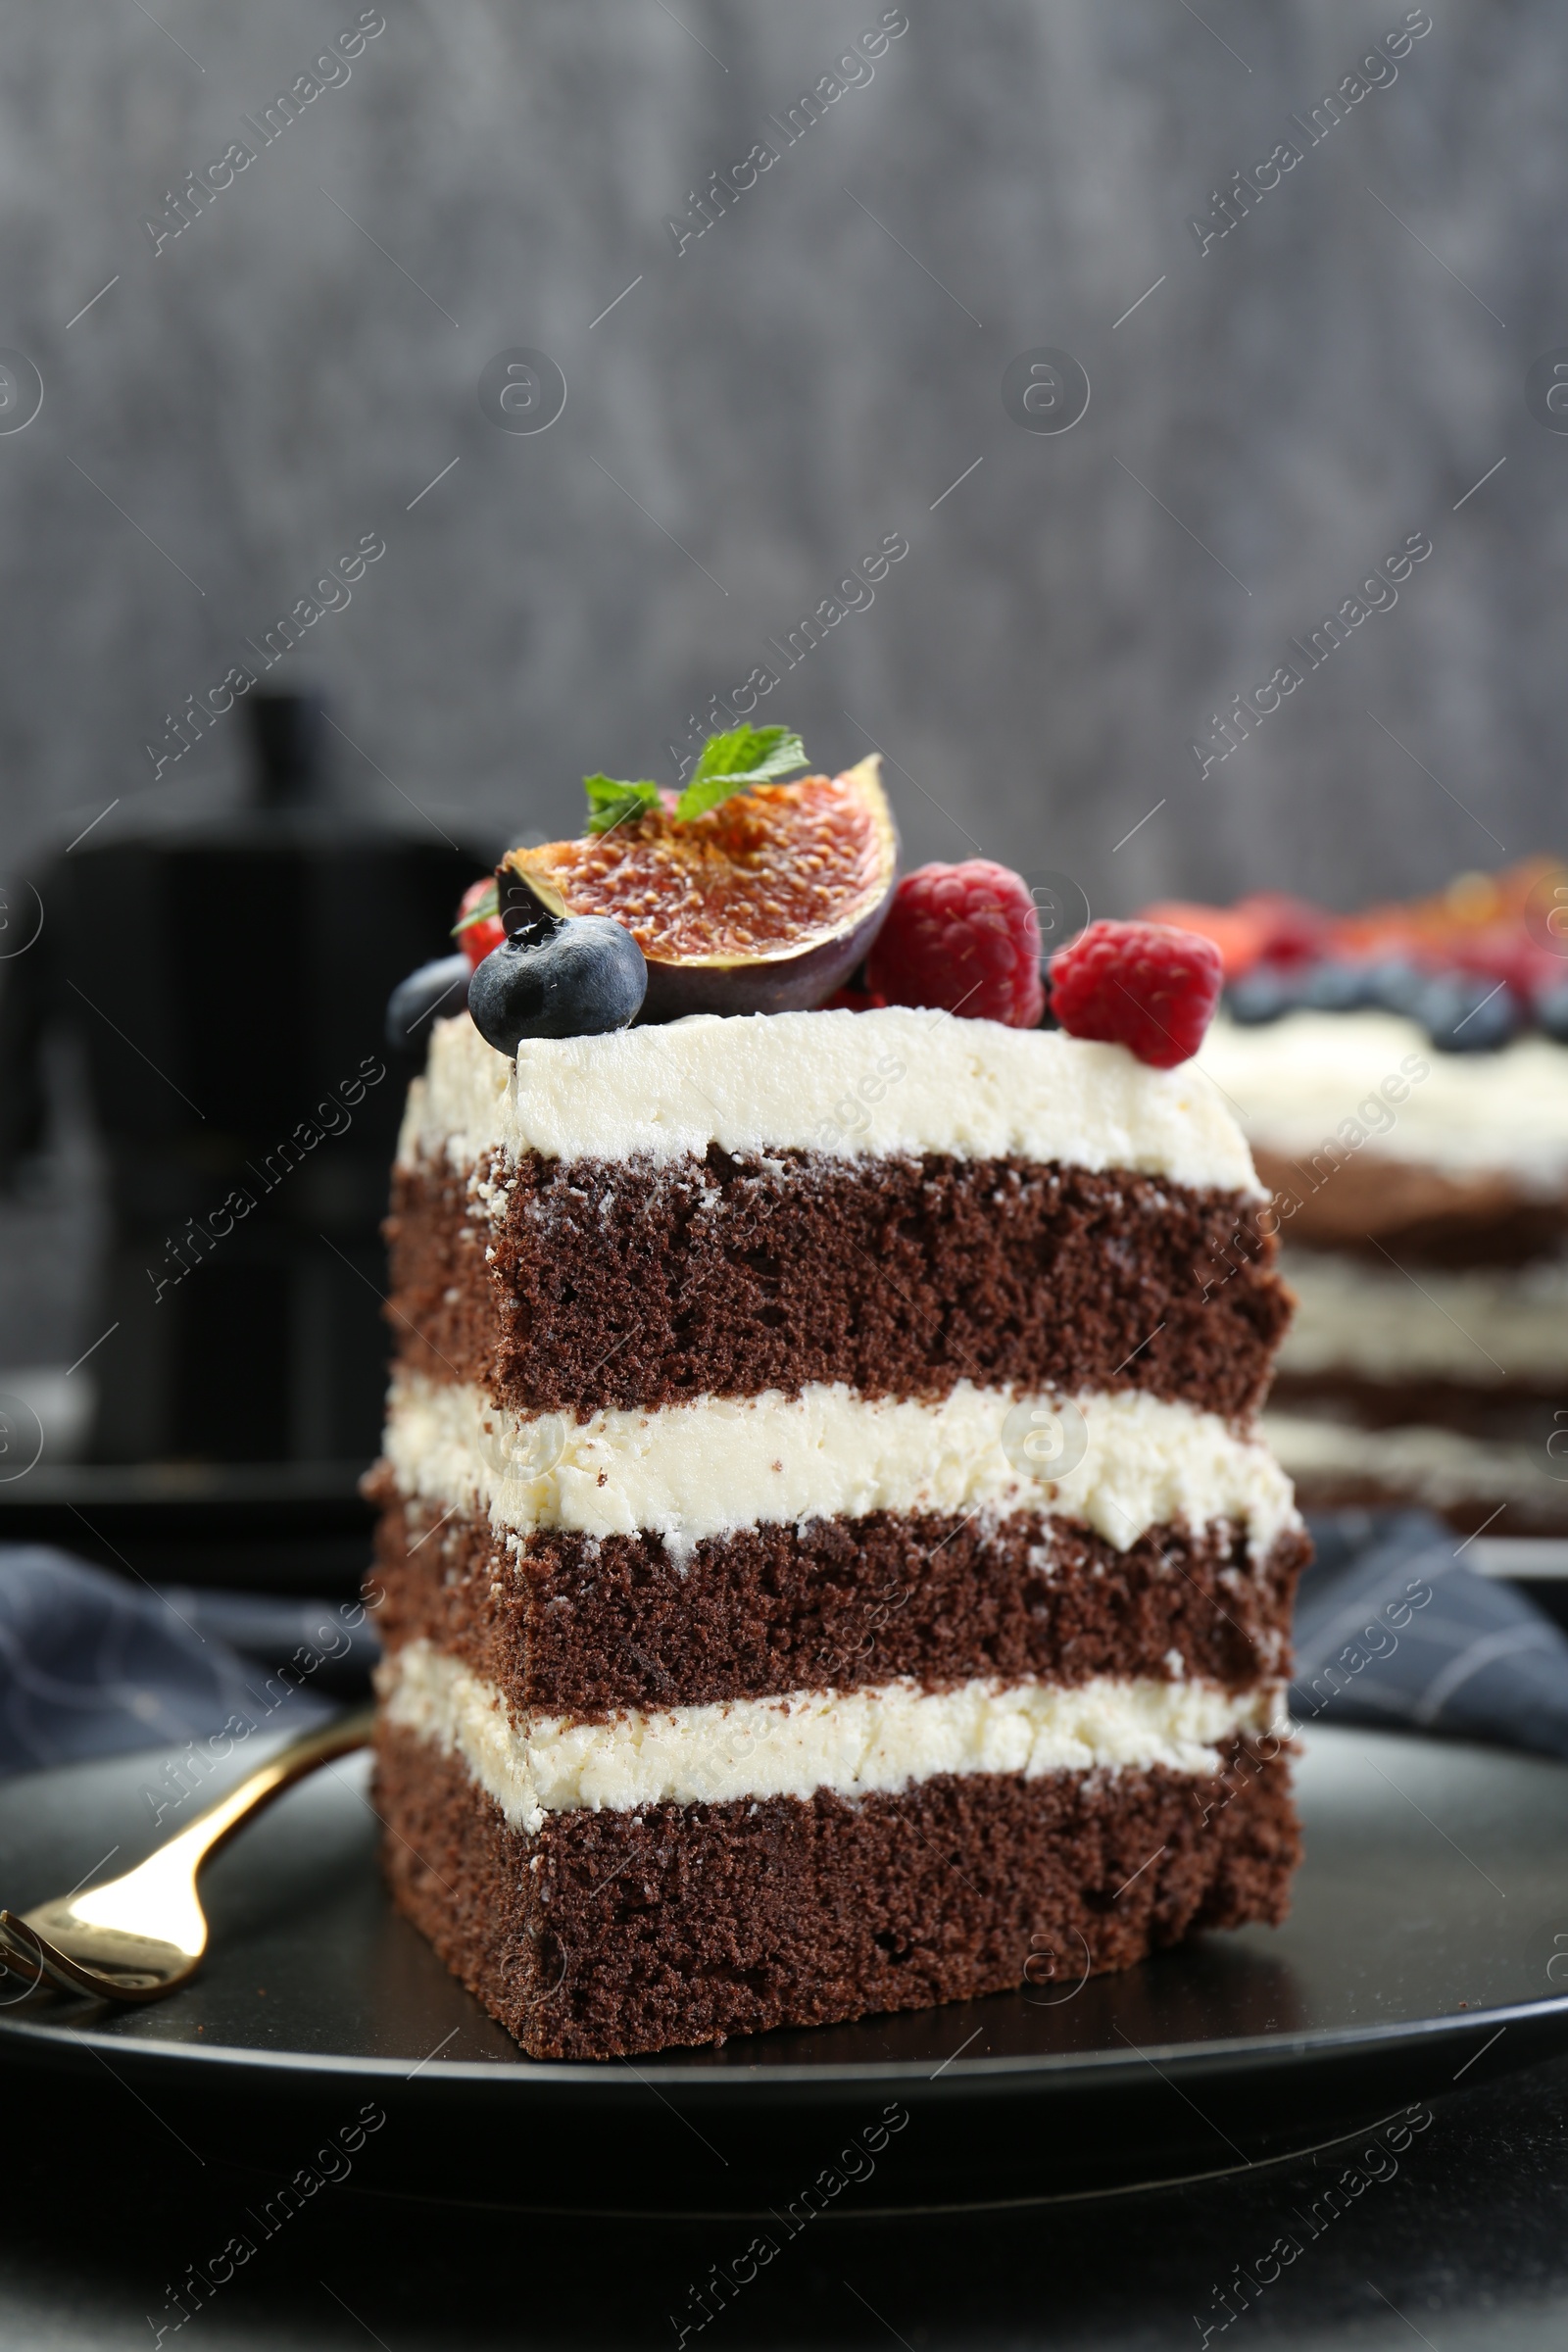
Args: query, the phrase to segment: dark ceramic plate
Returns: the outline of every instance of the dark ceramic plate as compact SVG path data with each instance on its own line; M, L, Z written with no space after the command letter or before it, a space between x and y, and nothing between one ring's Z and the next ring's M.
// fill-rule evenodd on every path
M135 2096L186 2146L279 2171L329 2170L326 2145L353 2141L355 2182L541 2211L744 2213L845 2201L845 2209L973 2204L1076 2194L1230 2169L1329 2141L1432 2096L1568 2046L1568 1767L1529 1757L1385 1734L1315 1731L1298 1773L1308 1850L1287 1927L1205 1936L1119 1977L1059 1981L968 2004L626 2062L558 2065L525 2060L383 1896L363 1756L328 1769L282 1799L214 1864L204 1883L214 1942L202 1976L161 2005L122 2010L0 1985L0 2051L14 2091L46 2092L16 2070L54 2070L61 2098ZM31 1775L0 1787L0 1899L21 1908L150 1848L155 1755Z

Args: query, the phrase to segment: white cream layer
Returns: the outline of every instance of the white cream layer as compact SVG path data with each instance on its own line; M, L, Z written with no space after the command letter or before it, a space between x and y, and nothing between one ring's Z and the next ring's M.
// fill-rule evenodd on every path
M721 1018L712 1015L580 1040L524 1042L514 1066L481 1040L466 1014L434 1023L426 1073L411 1089L399 1148L400 1164L440 1157L466 1168L488 1147L563 1159L633 1157L664 1162L705 1152L711 1142L735 1153L802 1149L840 1157L943 1154L1129 1169L1192 1186L1257 1194L1249 1151L1223 1100L1190 1063L1166 1072L1146 1067L1122 1048L896 1006L869 1012L826 1011Z
M478 1388L400 1373L391 1394L384 1448L404 1493L446 1507L484 1511L497 1529L562 1528L595 1536L656 1532L677 1556L700 1540L756 1525L887 1512L947 1514L1043 1512L1081 1520L1123 1550L1150 1527L1177 1523L1198 1530L1222 1519L1247 1530L1255 1557L1297 1522L1290 1485L1264 1444L1212 1414L1133 1392L1084 1393L1061 1409L1045 1398L1039 1453L1049 1462L1060 1436L1065 1460L1083 1446L1076 1468L1040 1480L1029 1469L1030 1400L964 1382L940 1402L863 1396L842 1384L808 1386L800 1396L706 1396L684 1406L524 1418L503 1410Z
M1282 1253L1281 1267L1297 1296L1298 1310L1279 1356L1279 1370L1309 1376L1345 1372L1372 1381L1440 1380L1492 1388L1510 1380L1547 1383L1560 1376L1568 1387L1568 1263L1552 1262L1520 1268L1478 1268L1452 1273L1421 1266L1412 1278L1393 1268L1336 1253L1299 1250Z
M549 1716L514 1720L500 1690L421 1640L395 1651L377 1676L386 1718L460 1759L512 1824L533 1835L550 1813L575 1809L633 1811L661 1803L709 1804L833 1791L848 1797L902 1789L939 1774L1001 1773L1032 1779L1055 1772L1165 1768L1186 1775L1210 1775L1221 1769L1216 1743L1238 1734L1284 1730L1279 1689L1268 1687L1238 1696L1203 1683L1103 1678L1076 1688L976 1681L939 1694L903 1682L846 1692L808 1691L783 1697L623 1713L608 1723L579 1724Z
M1292 1159L1306 1159L1328 1140L1409 1164L1430 1165L1458 1178L1505 1172L1523 1192L1546 1199L1568 1190L1568 1050L1536 1033L1494 1054L1438 1054L1413 1021L1371 1010L1340 1015L1299 1010L1270 1024L1245 1028L1219 1016L1212 1025L1195 1065L1209 1076L1252 1144Z
M1263 1418L1264 1431L1296 1481L1364 1481L1375 1490L1409 1498L1441 1511L1462 1502L1514 1503L1568 1519L1568 1481L1549 1475L1568 1466L1549 1459L1544 1446L1473 1439L1427 1424L1369 1430L1302 1414L1270 1411Z

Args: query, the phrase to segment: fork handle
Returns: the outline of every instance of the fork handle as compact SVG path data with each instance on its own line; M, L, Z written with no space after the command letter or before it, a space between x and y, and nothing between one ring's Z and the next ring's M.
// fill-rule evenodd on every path
M0 1957L47 1973L56 1983L102 1997L137 2001L157 1998L189 1976L205 1949L208 1932L195 1887L199 1868L221 1843L270 1799L318 1767L366 1744L373 1733L374 1709L367 1705L287 1742L172 1838L120 1878L31 1909L20 1918L0 1909ZM145 1915L159 1916L161 1906L172 1933L165 1936L146 1932ZM87 1907L98 1897L98 1917Z
M376 1709L368 1704L291 1740L244 1778L235 1788L208 1807L150 1857L161 1862L178 1850L188 1861L192 1878L207 1859L252 1815L293 1784L324 1764L369 1743L373 1734Z

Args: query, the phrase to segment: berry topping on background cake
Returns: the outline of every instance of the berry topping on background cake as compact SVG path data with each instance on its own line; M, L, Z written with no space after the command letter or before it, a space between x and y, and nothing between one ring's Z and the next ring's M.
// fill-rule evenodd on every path
M1491 1053L1505 1045L1524 1026L1525 1008L1512 989L1478 974L1461 970L1438 974L1428 981L1418 999L1416 1008L1434 1046L1444 1052Z
M1099 920L1051 960L1051 1008L1061 1028L1078 1038L1125 1045L1140 1060L1158 1068L1170 1068L1197 1054L1217 1004L1223 979L1222 952L1212 940L1190 931L1153 923Z
M1013 1027L1036 1028L1044 1008L1038 917L1027 884L1011 870L983 858L955 865L932 863L916 869L902 880L866 963L866 985L873 1002L945 1009L967 1018L985 1018Z
M500 871L504 919L508 874L537 887L571 915L613 919L632 935L648 963L646 1022L699 1012L733 1014L816 1008L856 970L882 922L897 875L897 838L874 755L835 778L816 773L788 784L776 778L806 761L800 739L782 727L743 728L708 740L683 793L667 794L651 782L588 777L589 828L585 837L509 853Z
M1145 920L1176 922L1212 940L1223 957L1230 1016L1242 1024L1258 1024L1295 1010L1348 1012L1376 1008L1419 1022L1439 1051L1493 1052L1532 1025L1552 1037L1564 1037L1568 988L1568 863L1541 856L1496 874L1466 872L1426 900L1376 905L1357 914L1335 915L1280 894L1256 894L1229 908L1164 901L1144 910Z
M1248 972L1260 961L1295 971L1312 963L1322 952L1331 919L1324 910L1283 892L1253 893L1229 909L1184 901L1159 901L1140 910L1137 920L1191 932L1209 939L1220 952L1227 982Z

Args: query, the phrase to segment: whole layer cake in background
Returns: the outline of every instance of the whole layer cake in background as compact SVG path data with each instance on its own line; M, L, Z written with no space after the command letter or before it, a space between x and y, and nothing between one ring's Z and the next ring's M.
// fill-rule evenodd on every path
M1568 868L1541 859L1500 876L1466 875L1436 899L1337 920L1289 901L1258 899L1234 909L1161 908L1164 919L1208 926L1230 962L1229 1009L1212 1026L1200 1058L1246 1129L1262 1181L1274 1192L1284 1271L1298 1298L1264 1427L1309 1507L1417 1501L1444 1511L1458 1529L1507 1535L1568 1534Z
M390 1221L397 1359L380 1479L383 1666L378 1786L394 1897L491 2012L537 2056L604 2056L912 2007L1127 1965L1198 1929L1280 1918L1298 1845L1278 1728L1293 1589L1307 1548L1288 1484L1253 1422L1289 1310L1248 1149L1217 1090L1193 1067L1151 1069L1120 1045L898 1006L699 1019L491 1049L466 1013L434 1023L427 1070L411 1088ZM1228 1251L1233 1278L1206 1292L1201 1273Z

